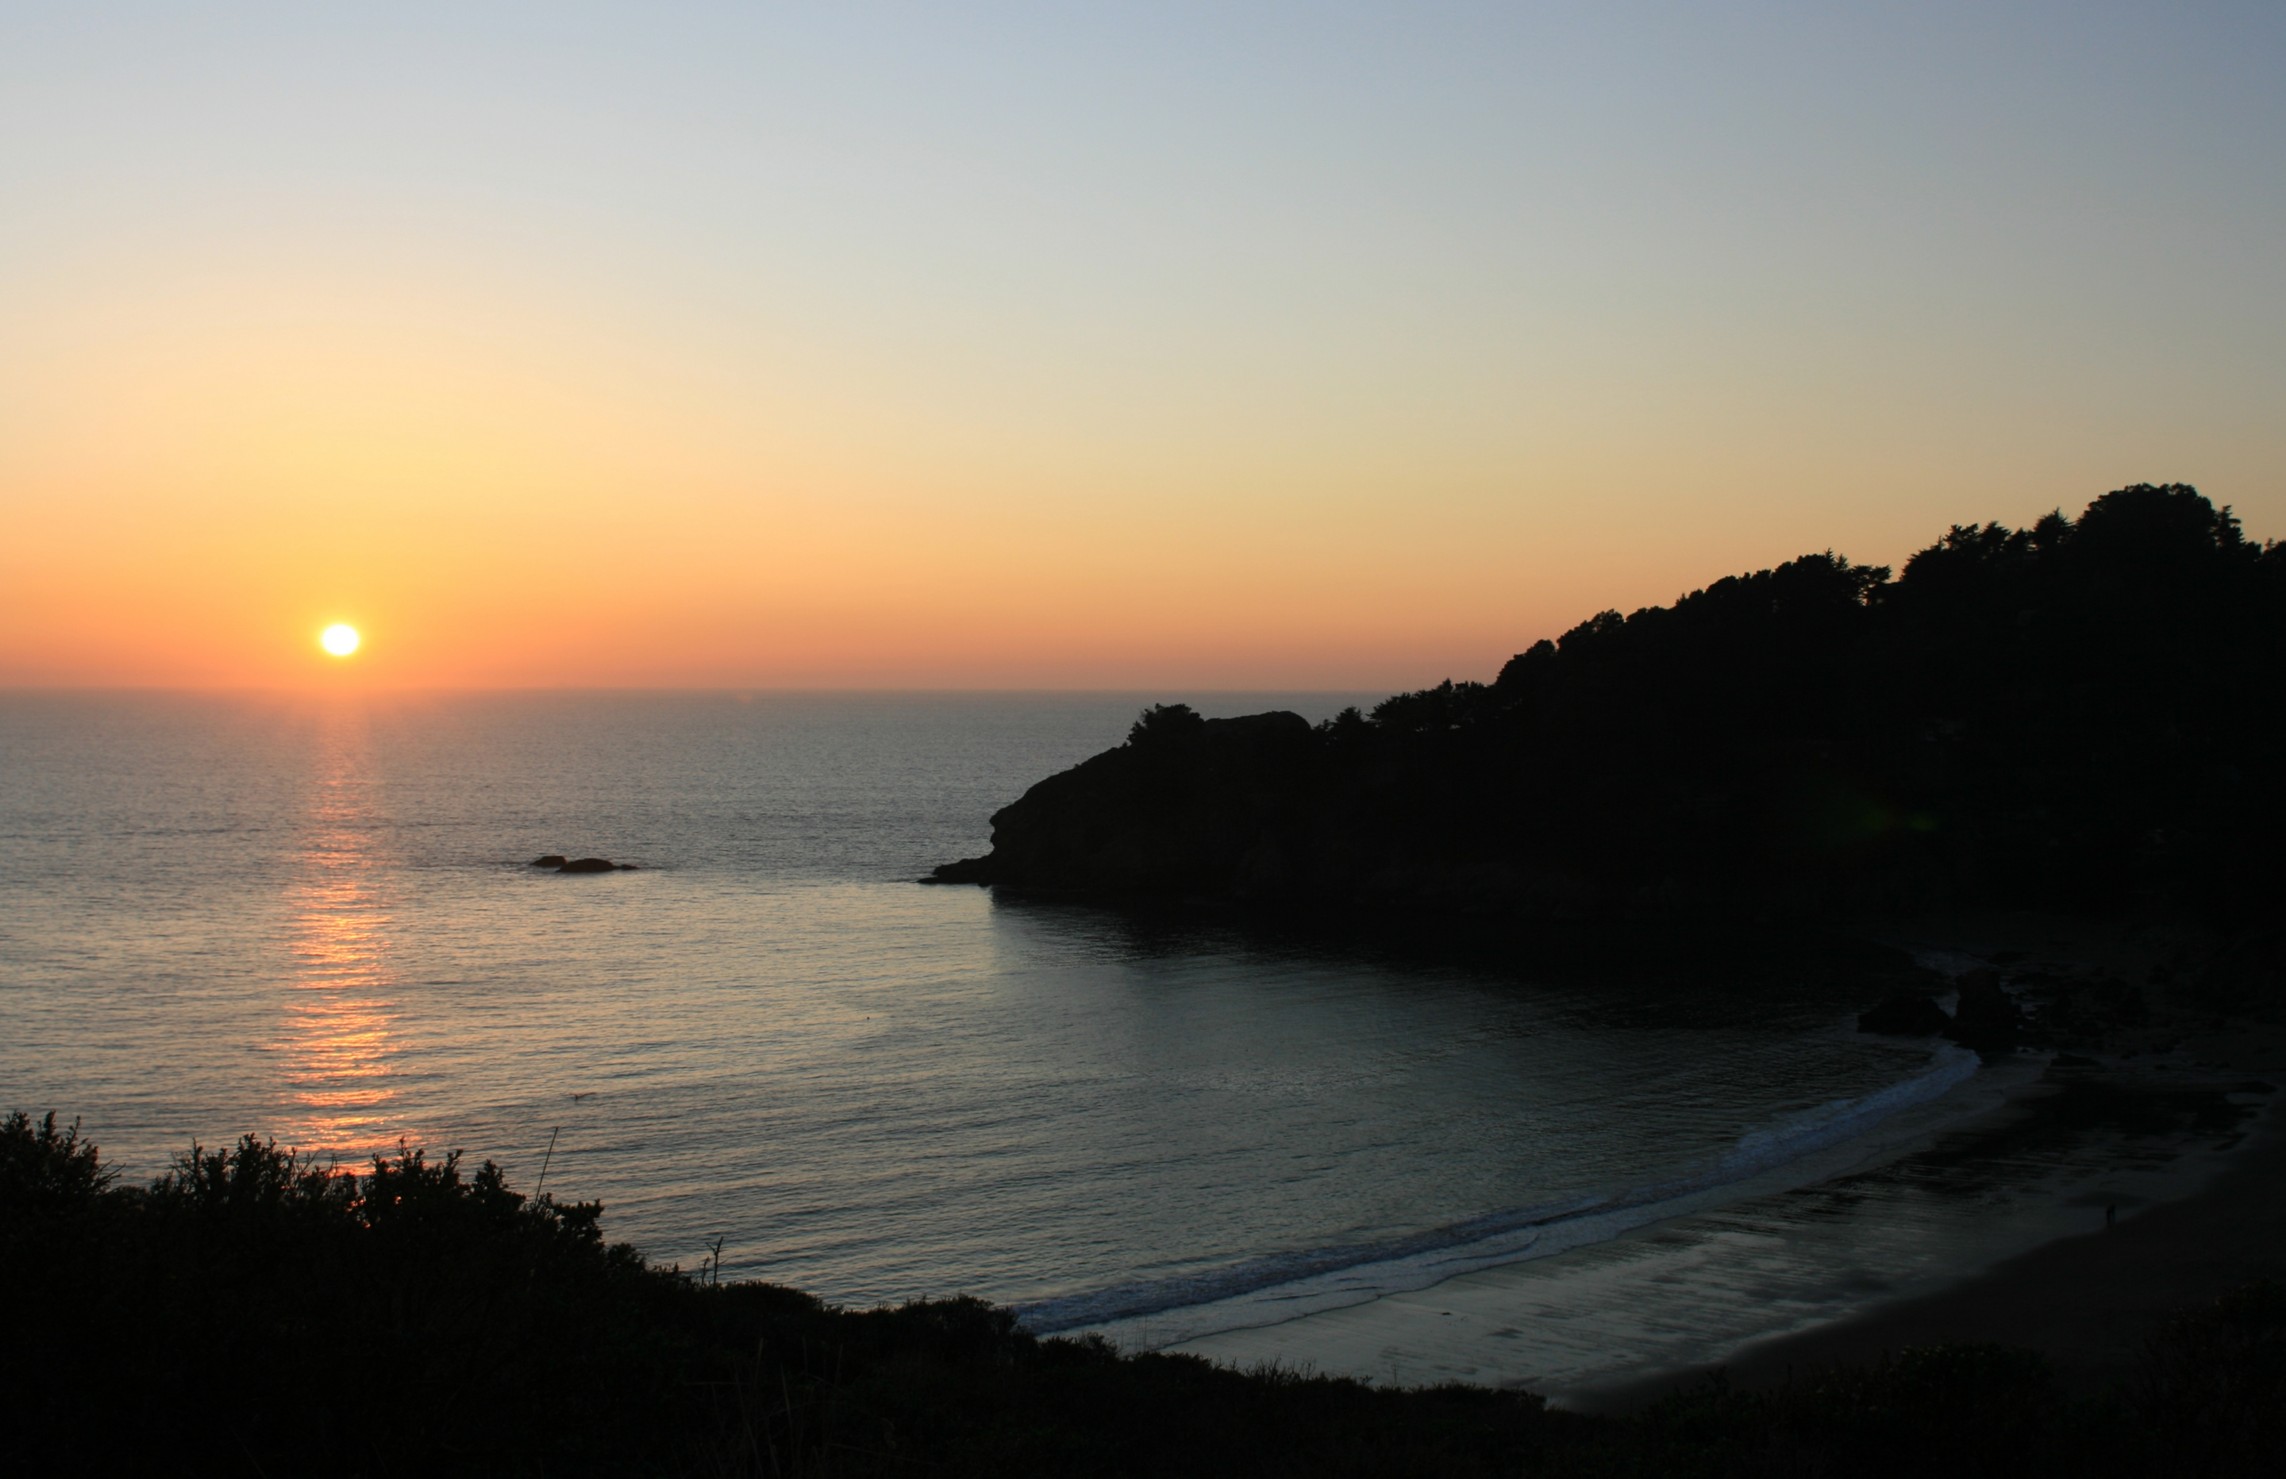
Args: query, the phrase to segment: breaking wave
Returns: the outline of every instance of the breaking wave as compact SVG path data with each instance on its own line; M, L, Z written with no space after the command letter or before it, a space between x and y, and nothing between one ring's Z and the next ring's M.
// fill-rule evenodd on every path
M1052 1334L1239 1300L1252 1308L1222 1313L1212 1328L1238 1328L1433 1285L1461 1273L1596 1243L1685 1210L1685 1206L1863 1136L1903 1111L1935 1101L1976 1074L1980 1061L1975 1053L1945 1044L1921 1072L1862 1097L1834 1100L1743 1135L1726 1152L1658 1178L1559 1202L1501 1210L1398 1237L1268 1255L1176 1277L1131 1282L1015 1306L1021 1326L1037 1334Z

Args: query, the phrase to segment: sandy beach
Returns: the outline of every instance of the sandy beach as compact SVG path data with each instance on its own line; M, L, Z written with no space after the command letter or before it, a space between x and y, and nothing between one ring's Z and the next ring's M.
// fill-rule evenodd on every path
M1964 1281L1920 1296L1879 1304L1851 1318L1745 1345L1720 1366L1731 1381L1746 1385L1776 1383L1817 1365L1867 1361L1893 1350L1950 1341L1992 1341L2039 1350L2067 1385L2087 1391L2131 1375L2147 1337L2170 1313L2208 1301L2256 1279L2286 1280L2286 1126L2274 1111L2203 1187L2102 1228L2044 1244ZM2177 1055L2202 1067L2275 1083L2286 1080L2286 1031L2270 1022L2195 1035L2178 1045ZM1611 1391L1605 1400L1620 1406L1654 1396L1711 1372L1712 1368L1658 1375Z
M1991 1341L2040 1350L2068 1386L2090 1391L2132 1373L2146 1338L2171 1312L2205 1302L2256 1279L2286 1279L2286 1137L2273 1131L2238 1154L2209 1186L2179 1201L2161 1204L2106 1229L2048 1243L1951 1288L1872 1309L1856 1317L1750 1345L1722 1365L1734 1384L1785 1382L1792 1374L1824 1364L1864 1362L1893 1350L1942 1342ZM1707 1373L1674 1373L1613 1391L1609 1400L1620 1404L1642 1400Z
M2096 1385L2130 1368L2144 1336L2166 1314L2263 1276L2286 1276L2286 1140L2266 1121L2255 1137L2103 1137L2051 1158L2038 1110L1852 1174L1669 1219L1599 1244L1462 1275L1429 1288L1180 1342L1171 1347L1243 1368L1269 1364L1411 1386L1452 1381L1527 1388L1583 1410L1626 1406L1722 1368L1734 1382L1784 1381L1791 1370L1940 1341L1997 1341L2042 1350L2074 1385Z

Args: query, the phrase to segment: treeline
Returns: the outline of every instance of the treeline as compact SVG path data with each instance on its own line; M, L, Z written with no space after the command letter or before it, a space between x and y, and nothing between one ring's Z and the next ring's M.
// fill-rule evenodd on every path
M2267 1474L2286 1430L2286 1290L2258 1286L2162 1331L2136 1383L2099 1398L2067 1396L2035 1355L1993 1347L1940 1347L1754 1394L1708 1385L1620 1418L1554 1411L1530 1394L1458 1387L1405 1391L1287 1372L1242 1374L1176 1355L1120 1356L1100 1342L1032 1338L1003 1310L969 1299L849 1312L789 1290L662 1270L600 1235L600 1206L518 1194L497 1170L406 1150L348 1174L248 1137L224 1151L194 1150L150 1186L120 1186L75 1129L17 1114L0 1121L0 1423L12 1474L636 1475L1574 1475Z
M2241 924L2267 908L2283 879L2276 845L2286 809L2286 547L2249 541L2233 515L2185 485L2138 485L2102 496L2075 519L2054 512L2027 529L1959 525L1893 572L1817 553L1624 616L1609 610L1516 656L1491 682L1447 682L1302 731L1297 722L1203 721L1178 706L1148 713L1124 748L1043 785L995 818L995 853L944 875L1046 887L1332 897L1414 894L1553 907L1763 900L1901 907L1974 901L2097 910L2156 900Z

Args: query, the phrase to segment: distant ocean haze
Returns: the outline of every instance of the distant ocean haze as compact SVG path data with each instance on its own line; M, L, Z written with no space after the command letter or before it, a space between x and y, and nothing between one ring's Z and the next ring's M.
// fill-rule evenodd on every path
M1153 924L1104 910L913 885L932 865L985 849L991 813L1040 778L1119 741L1144 703L1183 698L1212 716L1291 707L1314 721L1371 696L1338 694L509 695L379 699L16 694L0 697L0 1105L76 1117L129 1176L151 1176L187 1147L251 1132L348 1161L402 1141L502 1160L522 1188L605 1201L608 1234L692 1267L720 1237L724 1268L857 1304L965 1292L1022 1305L1043 1329L1120 1318L1360 1265L1425 1268L1530 1216L1708 1185L1859 1126L1901 1092L1963 1072L1953 1058L1846 1032L1850 983L1803 979L1718 1022L1683 987L1541 980L1274 944L1233 926ZM639 870L570 878L529 866L546 852L613 857Z

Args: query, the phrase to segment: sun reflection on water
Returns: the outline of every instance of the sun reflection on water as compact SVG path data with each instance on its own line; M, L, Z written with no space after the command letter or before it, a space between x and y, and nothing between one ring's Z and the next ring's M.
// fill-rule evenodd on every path
M374 855L373 833L380 821L359 715L337 713L317 736L321 755L292 897L294 971L285 1006L284 1083L288 1122L280 1127L279 1138L300 1148L357 1160L412 1136L396 1115L396 1066L401 1054L389 957L393 919L376 881L383 875Z

